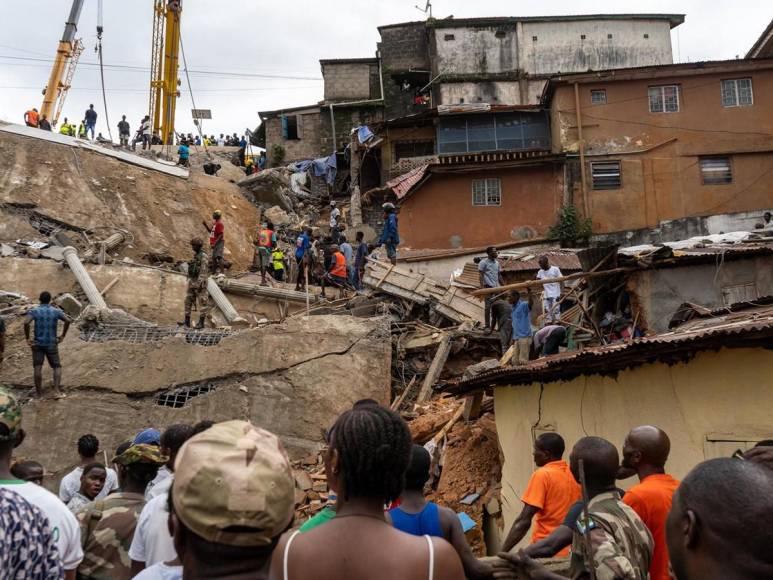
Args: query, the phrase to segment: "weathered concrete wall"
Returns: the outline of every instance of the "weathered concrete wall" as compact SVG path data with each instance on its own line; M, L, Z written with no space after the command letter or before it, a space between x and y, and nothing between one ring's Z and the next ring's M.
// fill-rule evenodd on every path
M511 72L519 68L517 50L518 52L516 29L514 23L500 26L472 27L443 27L434 29L433 45L435 52L433 67L434 74L485 74Z
M574 72L664 64L673 63L669 21L621 20L594 20L592 21L519 22L520 55L518 68L531 75L539 75Z
M483 81L477 82L442 83L439 88L440 98L440 104L480 103L501 104L521 104L520 87L518 81Z
M577 440L586 435L604 436L620 449L627 431L638 425L656 424L667 432L671 440L671 454L665 469L679 480L698 462L721 455L730 456L735 449L748 447L747 441L756 441L773 436L773 382L759 379L773 373L773 350L755 349L723 349L718 352L700 353L688 364L650 364L620 373L617 378L581 377L568 382L540 384L495 389L495 413L500 445L504 455L502 501L506 530L523 507L520 498L534 469L531 457L534 430L554 430L565 438L568 453ZM716 444L706 439L736 439L729 444ZM626 488L636 482L633 478L619 483Z
M773 295L773 257L761 256L754 258L724 260L719 264L698 265L634 272L629 279L628 288L638 296L638 302L642 308L641 316L650 331L659 333L668 331L668 323L680 305L686 302L694 303L711 309L720 308L726 305L723 299L723 289L738 285L753 284L756 289L754 298L764 296Z
M378 62L375 59L361 62L346 61L339 63L335 63L327 61L322 61L322 72L324 80L324 101L365 100L372 98L378 98L379 94L373 94L372 89L371 77L375 69L376 75L378 70Z
M298 139L284 139L282 131L282 122L281 117L270 118L265 120L266 130L267 157L269 166L273 165L275 161L272 150L272 145L279 144L285 149L285 156L283 164L298 160L313 159L322 156L322 152L320 148L321 132L321 125L319 109L300 111L296 113L287 113L291 116L296 116L298 127Z
M278 434L295 456L319 447L324 429L357 400L367 397L383 402L389 401L391 353L388 326L383 319L359 319L335 316L313 317L293 320L281 325L251 330L223 339L218 346L205 347L188 344L182 339L170 339L157 343L133 344L118 341L102 343L83 342L73 332L60 347L64 367L63 384L69 396L63 400L34 400L25 405L23 423L29 437L17 453L40 461L54 473L73 464L76 439L85 432L95 433L109 450L145 426L163 427L178 422L190 423L206 418L218 421L236 418L247 419ZM0 381L22 392L32 384L30 356L26 347L16 347L19 332L15 330L6 366L0 372ZM214 386L214 391L193 397L176 408L159 404L157 396L188 386Z
M386 107L386 118L392 119L415 113L427 108L427 105L415 105L413 90L403 91L402 86L403 80L408 79L420 88L430 81L430 66L428 46L428 34L424 21L397 25L392 25L378 28L381 39L378 45L378 51L381 57ZM407 71L428 71L425 73L411 73Z
M560 166L547 166L501 169L459 174L435 174L422 186L401 203L399 220L401 241L406 247L439 249L464 247L471 248L539 237L554 223L556 212L561 205L563 186L563 172ZM487 178L501 178L501 206L472 206L472 180Z

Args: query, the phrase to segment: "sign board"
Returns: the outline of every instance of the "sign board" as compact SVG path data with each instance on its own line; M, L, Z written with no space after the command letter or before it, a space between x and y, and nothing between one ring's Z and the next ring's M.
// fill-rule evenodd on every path
M195 119L212 119L211 110L205 109L192 109L192 117Z

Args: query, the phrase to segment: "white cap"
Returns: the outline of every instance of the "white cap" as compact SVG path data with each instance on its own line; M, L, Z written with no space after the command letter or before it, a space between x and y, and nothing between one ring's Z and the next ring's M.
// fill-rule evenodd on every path
M330 205L332 206L336 206L336 202L337 201L333 200L331 202L330 200Z

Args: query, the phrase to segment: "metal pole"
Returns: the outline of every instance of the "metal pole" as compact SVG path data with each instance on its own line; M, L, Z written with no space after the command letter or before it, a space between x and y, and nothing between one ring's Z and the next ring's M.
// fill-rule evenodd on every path
M98 308L106 309L107 305L104 299L86 270L79 259L75 248L69 246L63 249L63 256L87 297L90 304Z
M247 321L241 317L222 291L213 277L209 277L207 281L207 289L210 295L229 323L233 325L248 325Z

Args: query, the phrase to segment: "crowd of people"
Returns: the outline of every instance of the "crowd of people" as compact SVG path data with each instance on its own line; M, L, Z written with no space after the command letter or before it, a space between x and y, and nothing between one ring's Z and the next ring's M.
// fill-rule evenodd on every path
M764 441L747 453L700 463L680 483L665 471L671 441L657 426L635 427L622 442L622 457L613 443L593 435L579 439L564 462L565 442L559 434L545 433L533 442L536 469L522 497L523 507L507 536L498 559L474 558L455 512L426 500L424 492L433 465L428 450L412 443L408 426L398 414L370 399L357 402L325 432L324 463L331 504L307 522L295 522L295 481L290 462L277 436L244 420L171 425L162 432L148 427L124 441L108 456L95 435L85 434L76 442L77 466L61 479L58 496L43 487L45 468L33 460L14 461L15 452L23 456L25 436L20 402L7 390L0 388L0 568L3 578L54 578L172 580L179 578L337 579L344 578L401 579L564 578L545 569L537 559L569 553L571 578L643 580L732 578L755 579L773 577L773 556L769 548L773 533L765 521L773 508L773 441ZM639 481L623 493L616 482L634 475ZM514 550L531 526L533 533L528 547Z

